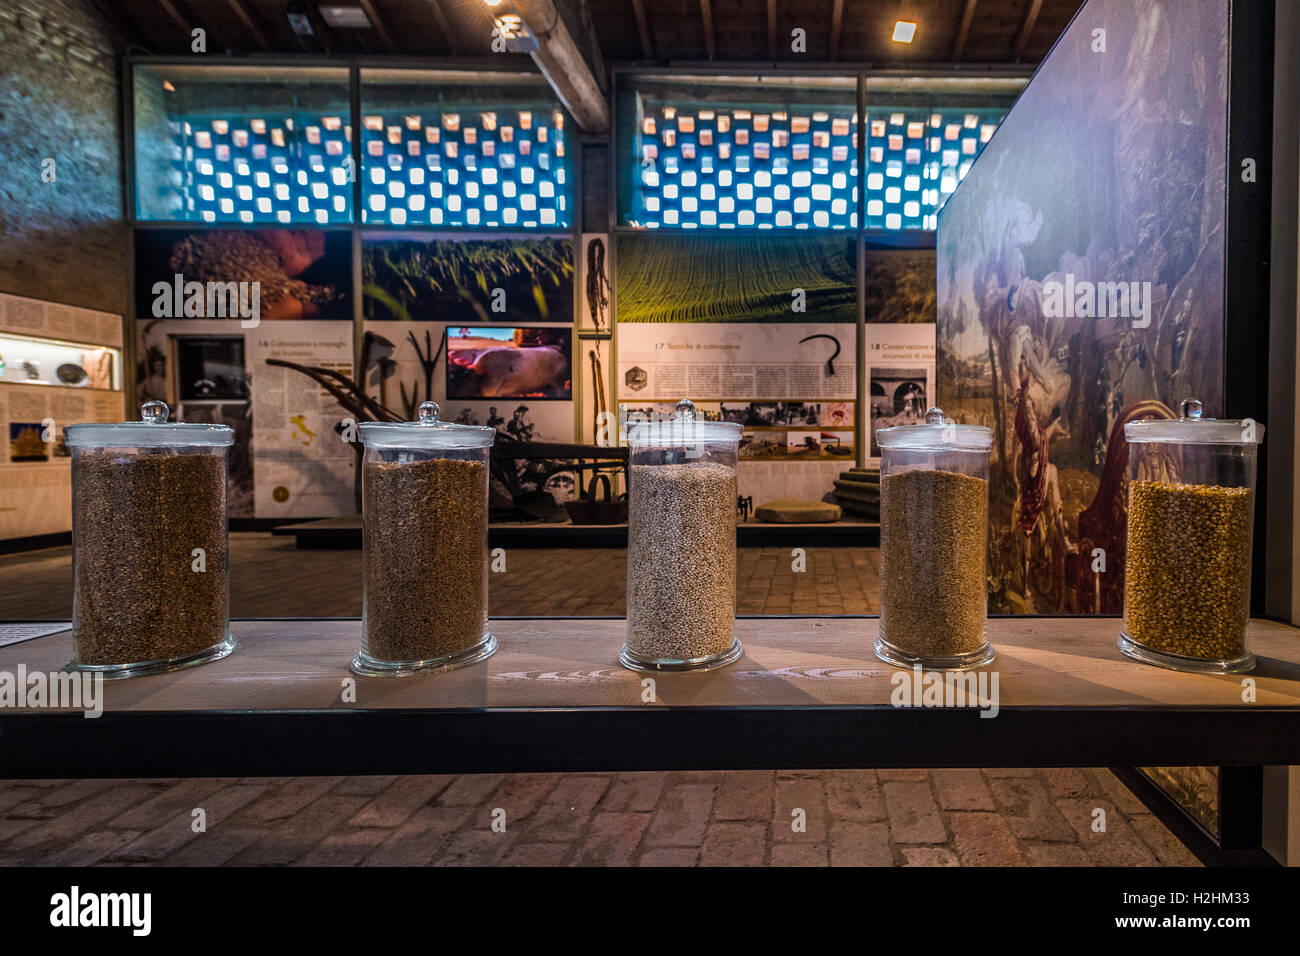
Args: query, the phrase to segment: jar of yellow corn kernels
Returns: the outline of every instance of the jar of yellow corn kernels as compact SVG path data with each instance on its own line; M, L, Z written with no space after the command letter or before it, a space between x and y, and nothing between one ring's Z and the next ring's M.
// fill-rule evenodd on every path
M1253 420L1223 420L1202 418L1202 402L1190 398L1182 403L1180 418L1131 422L1124 427L1128 448L1128 509L1125 563L1125 622L1118 649L1130 658L1181 671L1232 673L1252 670L1256 660L1247 648L1247 626L1249 621L1257 452L1265 428Z

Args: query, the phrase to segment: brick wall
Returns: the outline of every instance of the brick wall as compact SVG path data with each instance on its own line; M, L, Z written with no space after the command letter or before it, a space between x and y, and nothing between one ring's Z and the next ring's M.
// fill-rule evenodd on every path
M0 91L0 274L0 291L121 313L127 309L128 233L122 217L119 81L111 34L89 0L6 0L0 6L0 59L5 75ZM42 182L42 160L55 159L55 182Z

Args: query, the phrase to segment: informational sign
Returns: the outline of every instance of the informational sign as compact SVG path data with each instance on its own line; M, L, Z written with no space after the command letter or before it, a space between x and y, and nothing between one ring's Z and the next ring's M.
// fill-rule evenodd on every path
M619 323L617 385L622 419L633 422L671 416L675 402L686 397L695 403L698 418L741 423L739 493L754 498L755 505L777 497L824 498L836 477L855 463L856 326L850 324L728 323Z
M327 392L300 371L265 364L267 359L279 359L307 366L321 366L352 376L352 324L323 321L303 321L291 323L269 323L247 333L246 342L249 381L253 405L253 454L255 469L255 516L259 518L305 517L314 518L354 513L355 450L335 429L350 414Z
M935 403L935 324L868 323L866 327L867 393L870 402L867 416L869 446L868 463L872 468L879 465L880 453L875 436L878 428L923 423L926 409Z

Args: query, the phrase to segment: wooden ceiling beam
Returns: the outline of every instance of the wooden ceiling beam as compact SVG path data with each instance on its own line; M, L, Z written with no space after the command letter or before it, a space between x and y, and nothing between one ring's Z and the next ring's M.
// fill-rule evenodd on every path
M838 59L841 39L844 0L834 0L831 23L829 49L829 59L833 61Z
M610 111L603 80L605 71L594 29L581 4L562 0L514 0L514 7L536 37L538 48L529 54L582 132L597 134L607 131L610 125Z
M461 48L457 33L453 30L445 12L438 0L426 0L427 5L439 31L448 45L453 55L459 55Z
M1012 62L1017 63L1021 61L1023 54L1040 12L1043 0L1029 0L1015 43L1012 55Z
M177 7L169 0L158 0L159 5L167 15L181 30L188 39L194 26L181 15Z
M961 62L978 0L966 0L963 12L952 53L952 62L957 63Z
M716 50L713 17L711 7L711 0L700 0L700 6L707 60L713 61L716 57Z
M371 0L358 0L359 5L363 8L377 35L390 53L398 53L397 47L391 35Z
M239 0L227 0L227 4L235 15L254 38L258 45L264 50L269 50L270 47L264 34L252 19Z
M655 59L652 37L645 9L644 0L631 0L635 17L644 59L651 60Z
M766 10L767 20L768 46L769 57L772 61L777 59L777 0L767 0Z

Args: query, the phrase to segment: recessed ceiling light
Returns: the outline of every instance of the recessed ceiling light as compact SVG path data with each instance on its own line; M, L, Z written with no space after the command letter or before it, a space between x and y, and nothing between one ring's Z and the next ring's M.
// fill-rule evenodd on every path
M895 25L892 37L893 41L903 43L912 43L917 25L914 21L898 20Z
M289 3L286 9L286 17L293 33L298 36L304 36L309 37L314 35L314 30L306 3L297 1Z
M322 5L317 8L322 18L327 25L334 28L359 29L370 29L372 25L364 9L360 6L348 5Z

